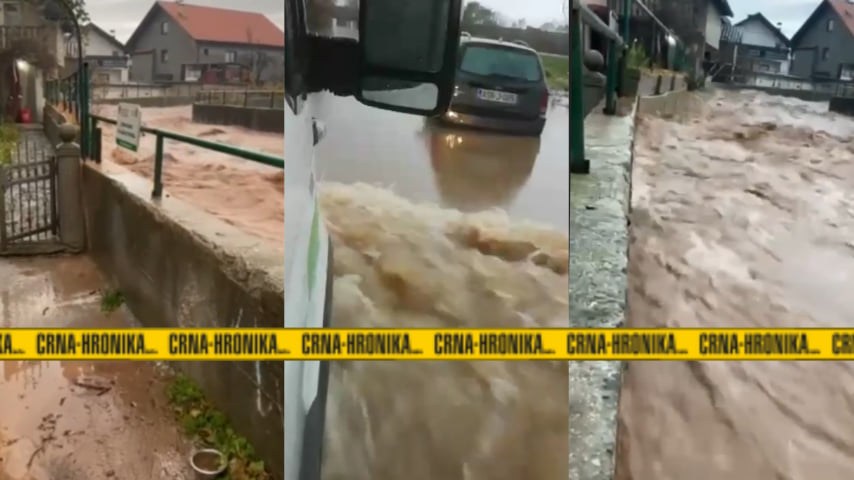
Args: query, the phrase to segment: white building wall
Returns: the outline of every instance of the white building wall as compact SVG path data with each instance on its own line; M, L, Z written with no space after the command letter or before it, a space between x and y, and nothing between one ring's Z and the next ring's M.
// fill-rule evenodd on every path
M720 49L720 42L722 31L722 19L719 12L712 2L707 2L706 29L706 43L716 49Z
M769 30L763 23L757 20L752 20L738 26L738 28L742 33L742 43L750 45L762 46L774 48L782 46L774 33Z

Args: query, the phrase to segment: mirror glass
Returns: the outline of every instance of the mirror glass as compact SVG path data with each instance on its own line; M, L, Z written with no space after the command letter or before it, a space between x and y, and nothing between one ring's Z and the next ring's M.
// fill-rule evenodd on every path
M426 73L436 73L441 70L443 63L443 56L446 45L450 5L450 0L369 0L362 3L365 18L365 22L361 36L366 61L372 66Z
M361 97L365 100L388 106L409 108L423 110L432 110L438 106L439 90L435 84L415 82L373 76L363 78L361 82Z

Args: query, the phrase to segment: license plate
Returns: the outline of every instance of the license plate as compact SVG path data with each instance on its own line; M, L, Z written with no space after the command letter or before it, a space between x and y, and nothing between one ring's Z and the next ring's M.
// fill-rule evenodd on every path
M484 89L477 89L477 97L483 100L507 104L516 104L518 101L518 96L513 93Z

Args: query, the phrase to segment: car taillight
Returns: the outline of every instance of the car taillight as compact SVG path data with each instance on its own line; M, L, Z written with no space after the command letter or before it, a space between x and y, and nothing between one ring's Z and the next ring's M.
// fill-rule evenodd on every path
M549 95L548 91L545 91L542 96L541 98L540 111L541 114L545 114L547 112L549 100Z

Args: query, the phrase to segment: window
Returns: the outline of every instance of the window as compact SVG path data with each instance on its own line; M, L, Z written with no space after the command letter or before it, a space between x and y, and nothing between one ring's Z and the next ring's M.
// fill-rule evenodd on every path
M833 19L829 19L827 22L827 24L826 28L828 32L832 32L834 27L834 21Z
M542 73L537 55L524 50L514 48L496 47L485 45L468 45L464 50L460 67L461 71L477 75L507 78L532 82L539 82L542 78Z
M119 52L114 50L112 53L113 58L114 57L118 57L119 56Z
M160 59L161 63L167 63L168 61L168 50L164 50L166 49L160 51Z
M236 62L236 52L234 51L229 51L225 53L225 62L228 63L232 63Z
M202 52L204 56L208 56L209 54L209 50L208 48L204 48L202 51Z
M822 49L822 60L828 60L829 58L829 48L826 47Z
M21 23L21 19L20 4L8 2L3 4L3 15L2 19L3 21L3 25L9 26L20 25Z
M335 21L337 26L340 27L347 27L349 23L346 19L342 18L336 18Z
M168 34L168 29L169 25L167 21L163 21L161 24L161 28L160 28L162 36Z

